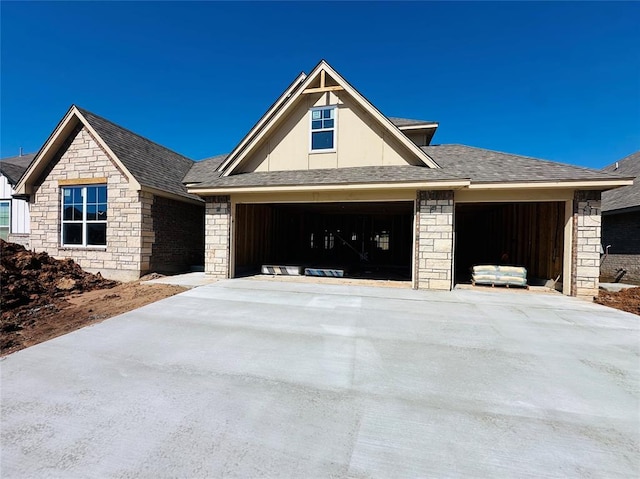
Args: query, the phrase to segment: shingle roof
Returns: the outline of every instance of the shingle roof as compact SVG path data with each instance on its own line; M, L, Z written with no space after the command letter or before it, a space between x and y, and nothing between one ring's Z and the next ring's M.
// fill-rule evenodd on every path
M195 162L182 181L186 184L191 183L196 183L209 182L219 177L221 172L216 171L217 169L227 157L229 155L225 154L208 158Z
M348 184L366 184L420 181L440 181L464 179L441 169L436 169L420 166L402 165L400 166L386 166L356 167L333 169L297 170L266 172L257 172L238 174L225 177L216 177L200 183L194 188L226 187L294 186L303 185Z
M387 117L395 126L399 127L414 126L426 124L434 124L438 122L423 120L411 119L395 117Z
M197 183L196 188L215 187L279 186L292 185L374 183L443 180L469 179L474 183L504 183L597 180L606 180L627 178L631 175L607 172L528 157L461 145L438 145L421 148L442 168L436 169L420 166L387 166L334 169L306 170L247 173L222 177L216 169L224 159L225 155L218 156L196 163L184 180L185 183Z
M602 195L602 211L611 211L629 208L640 207L640 151L628 156L617 162L618 169L615 163L603 169L603 171L616 173L636 177L633 185L627 186L604 192Z
M194 161L130 131L108 120L78 107L80 112L112 151L141 185L171 193L188 198L201 201L200 197L188 193L186 187L182 184L182 180L193 165Z
M494 151L485 149L453 144L421 147L442 169L454 175L470 178L473 183L541 182L554 181L605 180L626 178L627 176L581 167Z
M35 154L26 154L26 155L4 158L0 160L0 173L7 178L8 182L13 186L15 186L24 173L35 156Z

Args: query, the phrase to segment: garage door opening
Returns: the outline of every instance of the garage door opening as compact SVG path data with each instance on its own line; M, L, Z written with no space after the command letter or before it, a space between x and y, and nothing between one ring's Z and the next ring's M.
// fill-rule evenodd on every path
M528 274L528 284L536 286L550 285L562 275L564 244L564 202L538 202L536 203L495 203L461 204L456 205L455 218L455 284L471 283L471 267L480 264L525 266ZM554 286L561 288L562 283L560 279Z
M413 224L413 202L380 202L376 203L264 204L236 204L235 235L235 276L241 276L259 273L262 265L269 264L299 266L303 268L322 268L343 270L345 277L393 280L411 280Z

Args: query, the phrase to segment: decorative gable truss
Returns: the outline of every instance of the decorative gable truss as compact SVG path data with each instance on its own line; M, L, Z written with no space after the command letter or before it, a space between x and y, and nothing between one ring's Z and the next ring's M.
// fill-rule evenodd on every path
M251 172L338 168L360 166L411 165L435 168L440 167L388 118L376 108L323 59L309 75L300 74L218 168L222 177Z

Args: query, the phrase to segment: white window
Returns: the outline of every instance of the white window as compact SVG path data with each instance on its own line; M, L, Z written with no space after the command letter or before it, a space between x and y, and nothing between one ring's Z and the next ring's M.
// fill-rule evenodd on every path
M63 246L106 246L107 208L107 185L97 185L95 186L84 186L62 187L62 196L61 242Z
M6 241L10 232L10 214L11 200L0 200L0 238Z
M310 149L312 152L335 151L336 145L336 118L337 108L334 106L329 106L325 107L313 108L310 111Z
M374 237L374 241L376 245L376 247L382 250L388 251L389 250L390 240L390 236L389 232L385 231L383 231L380 233L375 235Z
M334 234L330 232L329 233L325 232L324 241L324 249L326 250L335 248L334 247Z

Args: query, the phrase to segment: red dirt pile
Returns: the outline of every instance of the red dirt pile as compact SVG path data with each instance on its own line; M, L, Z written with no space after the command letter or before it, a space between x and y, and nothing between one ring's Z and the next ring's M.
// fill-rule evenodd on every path
M34 253L17 244L6 242L0 239L0 303L2 307L2 330L6 328L5 320L16 316L22 311L56 303L57 299L62 298L71 294L116 286L118 282L104 279L100 274L95 275L84 271L71 259L58 260L51 257L46 253Z
M638 315L640 315L640 287L635 287L616 292L612 292L600 291L598 297L594 298L595 302L607 306Z

